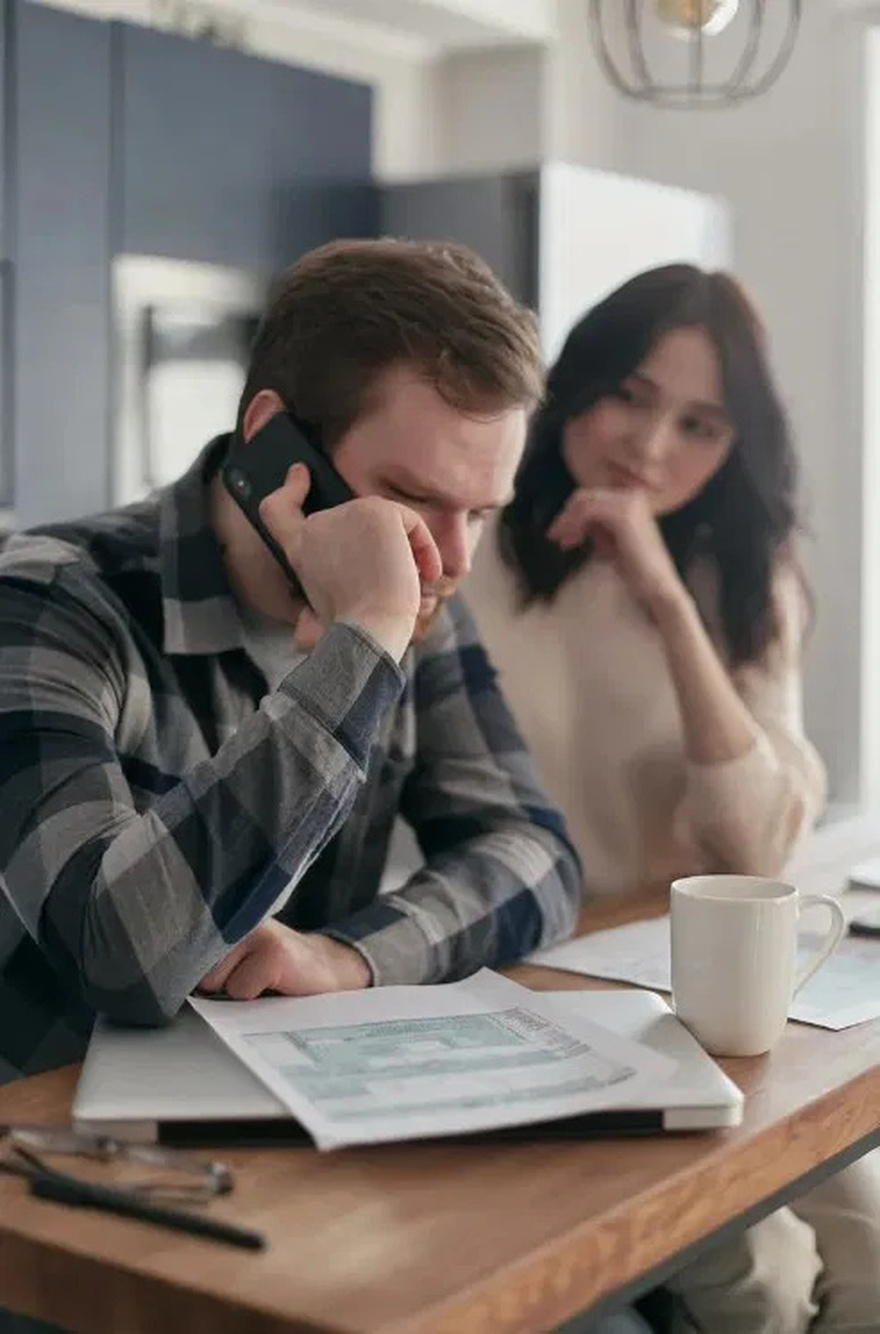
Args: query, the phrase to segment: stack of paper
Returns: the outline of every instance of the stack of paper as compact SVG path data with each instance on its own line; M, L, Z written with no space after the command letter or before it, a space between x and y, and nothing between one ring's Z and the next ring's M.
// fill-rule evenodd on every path
M397 987L303 998L268 998L242 1004L191 998L191 1004L247 1066L276 1094L321 1148L465 1133L546 1122L626 1105L636 1094L674 1074L676 1063L639 1042L596 1026L557 997L531 991L486 969L465 982L433 987Z

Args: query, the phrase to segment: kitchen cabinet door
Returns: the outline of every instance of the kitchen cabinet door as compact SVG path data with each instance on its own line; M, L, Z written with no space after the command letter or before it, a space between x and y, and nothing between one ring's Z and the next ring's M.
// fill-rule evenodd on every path
M271 272L285 264L303 249L345 231L361 231L371 196L361 187L369 178L371 91L364 85L282 65L162 32L122 24L116 25L117 148L115 157L120 223L119 250L213 263Z
M11 319L12 315L12 264L7 260L0 260L0 532L5 528L12 504L13 449L12 438L11 401L9 391L9 383L13 365L13 349Z
M8 17L10 6L10 0L0 0L0 262L9 258L6 219L7 195L8 191L7 182L9 167L7 159L7 82L7 62L10 57L7 39Z
M18 0L12 11L15 59L11 95L12 196L8 201L13 264L12 357L11 375L14 451L14 498L17 521L24 525L69 517L102 508L108 501L108 433L110 314L110 27L50 7Z

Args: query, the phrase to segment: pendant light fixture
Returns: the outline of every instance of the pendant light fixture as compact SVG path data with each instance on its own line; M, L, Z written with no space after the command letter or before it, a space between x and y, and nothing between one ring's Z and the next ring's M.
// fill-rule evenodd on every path
M608 78L619 91L635 100L671 108L724 107L750 99L766 91L782 73L793 51L801 20L802 0L589 0L590 31L599 60Z

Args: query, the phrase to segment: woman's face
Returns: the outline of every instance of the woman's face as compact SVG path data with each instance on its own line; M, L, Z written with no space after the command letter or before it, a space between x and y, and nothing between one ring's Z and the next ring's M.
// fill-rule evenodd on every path
M563 458L577 485L589 489L644 490L654 515L671 514L697 495L724 463L733 445L733 428L724 405L719 359L710 338L702 328L683 328L663 335L637 369L613 392L564 425L562 438Z

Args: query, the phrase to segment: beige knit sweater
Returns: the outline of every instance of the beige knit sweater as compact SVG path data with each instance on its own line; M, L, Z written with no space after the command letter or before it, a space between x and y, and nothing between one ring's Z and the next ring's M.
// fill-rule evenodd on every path
M706 870L775 875L822 808L825 794L825 769L803 731L800 668L803 598L792 574L779 576L776 591L779 634L764 660L733 672L734 685L755 721L755 741L749 752L731 762L697 766L686 759L678 705L658 634L611 565L593 560L564 585L553 604L537 603L518 611L513 578L498 556L494 529L484 535L465 593L518 724L533 752L552 797L567 817L569 828L583 860L586 893L614 894Z

